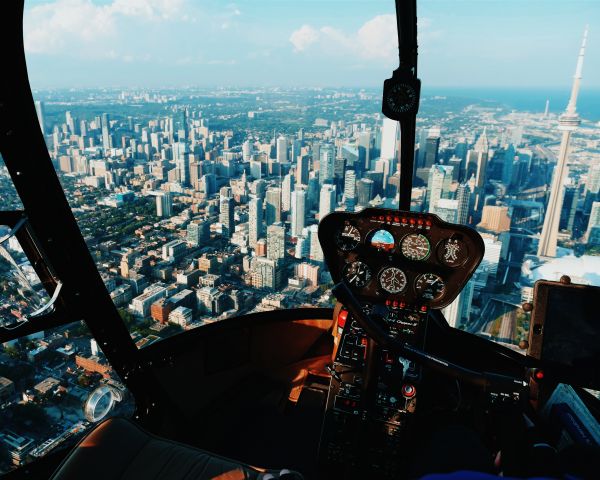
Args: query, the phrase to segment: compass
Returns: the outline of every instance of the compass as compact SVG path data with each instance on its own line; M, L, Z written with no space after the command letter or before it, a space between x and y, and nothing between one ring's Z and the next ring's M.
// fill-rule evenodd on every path
M382 105L382 112L389 118L396 120L402 120L409 116L414 116L418 112L420 89L420 80L409 74L403 71L396 70L391 77L384 82Z

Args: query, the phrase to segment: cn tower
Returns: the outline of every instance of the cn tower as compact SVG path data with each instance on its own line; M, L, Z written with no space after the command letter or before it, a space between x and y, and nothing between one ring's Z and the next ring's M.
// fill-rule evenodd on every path
M560 150L552 181L549 201L547 207L542 232L539 243L537 255L541 257L556 257L557 239L560 219L563 202L563 185L567 170L567 160L569 152L571 133L576 130L580 123L580 118L576 111L576 104L580 86L588 29L586 25L577 62L570 99L565 112L560 116L558 129L562 132Z

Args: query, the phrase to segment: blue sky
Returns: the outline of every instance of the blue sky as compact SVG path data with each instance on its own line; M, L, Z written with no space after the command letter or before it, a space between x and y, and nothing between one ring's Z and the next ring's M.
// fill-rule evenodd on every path
M359 86L379 86L397 65L396 37L393 0L242 0L235 2L210 0L25 0L25 43L32 88L133 86L148 87L197 85ZM428 87L477 86L569 87L584 26L588 23L590 28L582 88L600 88L600 0L419 0L420 77Z

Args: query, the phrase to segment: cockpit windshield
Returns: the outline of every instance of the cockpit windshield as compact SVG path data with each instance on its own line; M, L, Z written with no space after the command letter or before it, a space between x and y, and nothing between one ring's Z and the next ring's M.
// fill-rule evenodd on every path
M267 310L333 306L332 283L317 235L318 222L333 211L357 212L369 207L398 208L400 157L400 124L381 115L381 83L399 63L394 1L223 2L159 1L26 1L24 39L39 124L64 191L104 283L139 348L172 335L240 315ZM600 285L600 109L599 23L589 25L590 39L579 53L586 20L600 18L600 4L585 1L539 2L520 1L454 2L436 0L419 4L419 76L423 84L417 126L411 211L435 214L444 221L471 226L482 234L486 250L481 264L456 300L442 310L450 325L514 347L528 334L528 317L520 306L531 299L534 281L570 275L573 282ZM379 250L403 249L424 256L417 237L399 246L387 230L379 230L369 240ZM585 69L578 68L576 110L569 111L574 67L585 59ZM351 246L357 233L348 228L338 241ZM3 200L10 186L0 166L0 186ZM449 244L447 262L459 262L455 247ZM392 271L389 288L400 288Z

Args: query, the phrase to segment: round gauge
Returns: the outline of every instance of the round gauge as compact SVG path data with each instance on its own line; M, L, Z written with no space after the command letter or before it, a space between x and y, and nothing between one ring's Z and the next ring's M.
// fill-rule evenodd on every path
M339 248L344 251L348 251L352 250L357 247L361 240L361 236L359 230L351 224L346 224L343 229L338 232L336 242Z
M371 271L369 267L364 263L360 261L354 261L346 264L343 270L343 276L347 283L352 287L361 288L365 286L370 282L371 278Z
M418 296L423 299L435 301L441 298L445 292L445 284L440 276L432 273L425 273L416 278L415 289Z
M388 252L394 249L395 243L394 237L389 231L381 229L374 232L369 241L370 245L375 248Z
M468 258L469 253L467 245L461 240L454 238L446 238L440 245L438 249L438 259L444 264L451 267L457 267L463 265Z
M402 255L411 260L425 260L430 255L430 241L422 234L413 233L406 236L402 239L401 246Z
M407 284L407 280L406 276L404 272L398 268L394 267L385 267L379 274L379 282L382 288L387 292L392 294L396 294L402 292L405 288Z
M417 94L413 86L405 83L394 83L388 90L385 96L385 100L390 109L397 113L403 113L414 109L417 102Z

